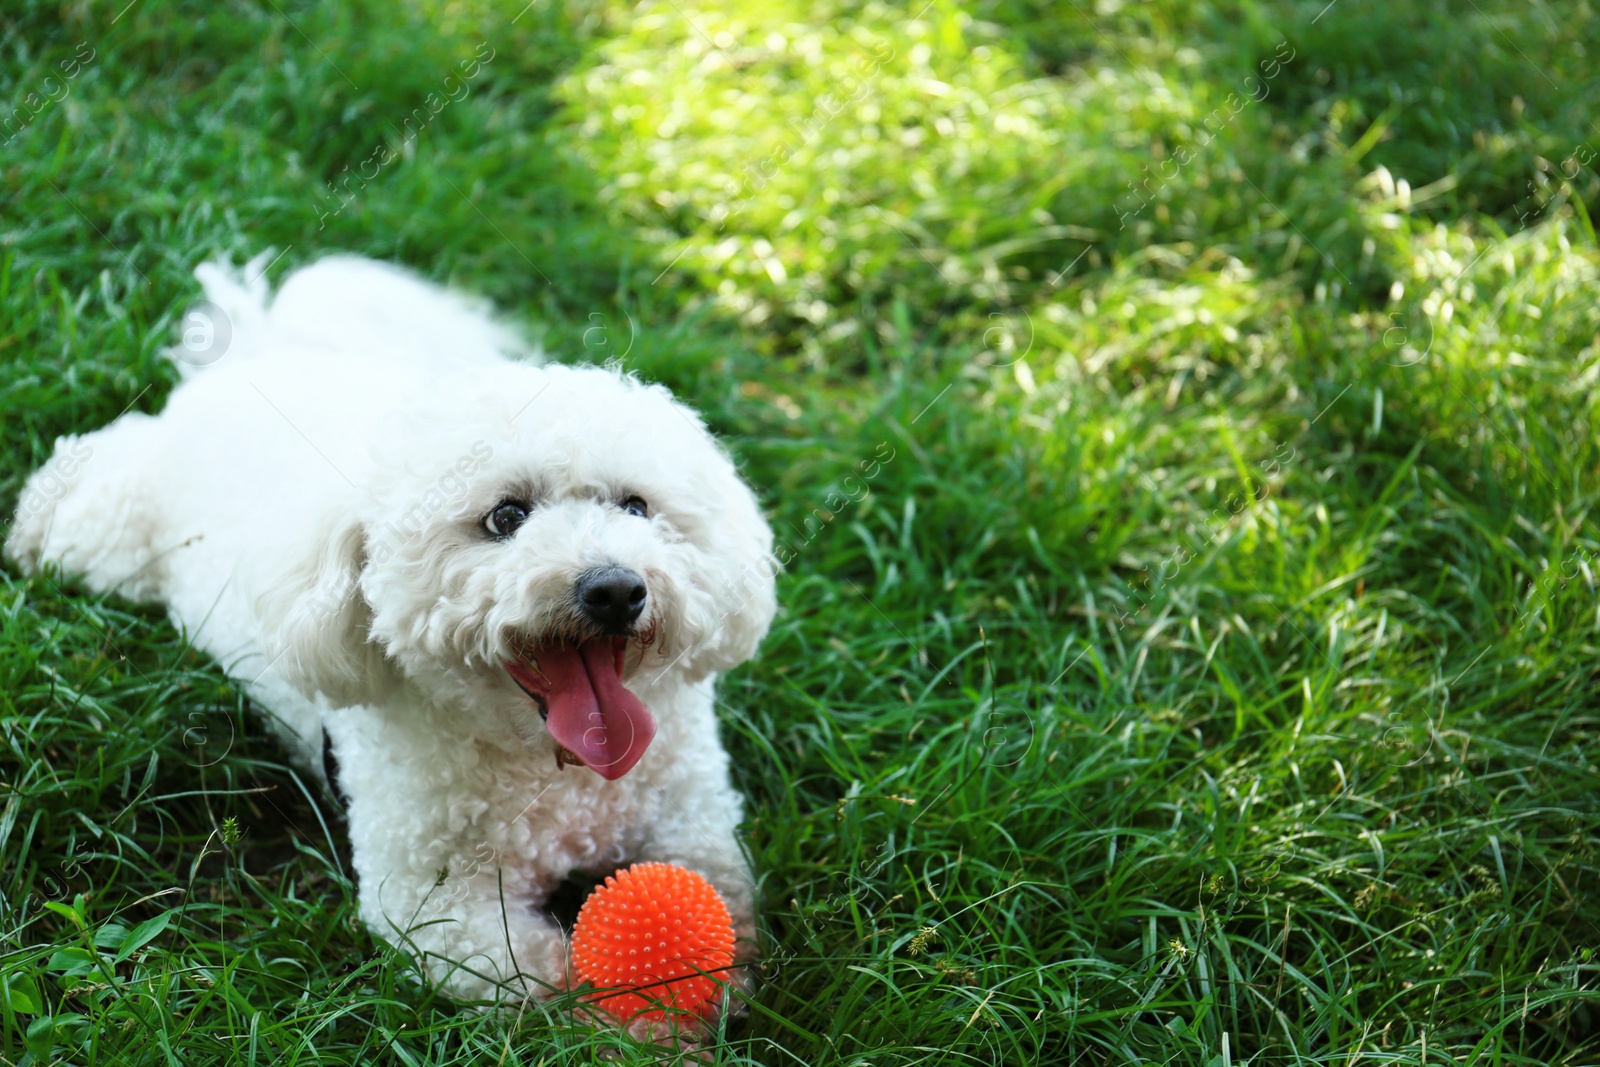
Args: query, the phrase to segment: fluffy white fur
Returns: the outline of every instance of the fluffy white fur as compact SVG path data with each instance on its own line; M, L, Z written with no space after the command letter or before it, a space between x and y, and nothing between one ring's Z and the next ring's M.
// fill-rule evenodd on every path
M600 872L646 858L678 863L705 874L729 903L746 961L753 945L753 885L734 832L741 815L713 710L714 677L750 657L775 613L770 532L749 489L695 414L655 387L609 369L536 364L481 306L388 265L336 256L294 273L275 296L224 265L197 269L208 299L232 321L232 344L212 366L189 367L159 416L132 413L93 433L59 439L53 460L29 481L6 552L27 571L51 562L97 591L162 602L195 643L241 682L300 764L321 779L324 730L339 762L364 922L383 939L410 942L454 993L466 997L538 996L570 983L566 940L539 907L569 871ZM502 668L517 642L570 625L573 580L586 569L614 562L646 577L649 598L622 679L656 716L660 732L635 768L614 782L582 766L561 766L535 706ZM507 542L485 536L482 517L510 495L539 502L526 524ZM648 519L629 514L616 503L635 493L651 505Z

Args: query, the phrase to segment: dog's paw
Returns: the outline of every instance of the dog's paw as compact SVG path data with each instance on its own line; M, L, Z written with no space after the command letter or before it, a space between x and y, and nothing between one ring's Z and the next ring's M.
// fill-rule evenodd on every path
M605 1011L585 1006L574 1011L576 1019L599 1030L612 1032L626 1039L616 1047L602 1050L599 1055L605 1061L621 1061L628 1058L628 1049L622 1046L627 1043L652 1047L663 1053L662 1062L692 1064L713 1062L709 1046L715 1035L708 1023L697 1020L682 1022L671 1019L648 1018L642 1015L624 1023Z
M673 1019L649 1019L639 1015L622 1029L634 1040L674 1054L673 1062L692 1063L711 1063L713 1059L711 1051L707 1046L712 1036L709 1024L701 1021L680 1022Z
M725 999L725 1014L730 1021L741 1021L749 1015L749 1002L754 996L757 984L757 978L754 967L746 965L733 967L727 976L728 994Z
M624 1023L604 1010L588 1005L580 1006L575 1013L577 1018L598 1029L617 1030L638 1044L652 1046L672 1055L663 1062L678 1063L709 1063L713 1061L712 1047L716 1042L725 1019L728 1025L740 1024L749 1014L748 999L754 988L754 978L746 967L737 967L728 976L728 994L721 1002L722 1006L705 1017L673 1017L657 1018L640 1015ZM622 1059L622 1049L615 1049L605 1058Z

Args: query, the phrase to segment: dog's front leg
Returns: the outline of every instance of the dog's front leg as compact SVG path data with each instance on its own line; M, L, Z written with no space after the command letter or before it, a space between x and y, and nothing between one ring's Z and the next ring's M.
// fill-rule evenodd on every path
M720 893L730 912L736 937L733 970L721 977L728 982L732 995L727 1004L731 1015L737 1018L749 1010L744 1003L754 989L751 967L759 958L755 919L756 888L737 838L738 809L736 800L732 805L707 805L703 781L676 793L667 792L664 815L637 858L678 864L706 877ZM710 1017L694 1032L678 1036L680 1047L691 1048L693 1040L709 1040L716 1029L716 1017ZM660 1040L660 1034L634 1035Z
M490 862L461 869L461 863L420 880L416 870L361 871L361 908L363 919L377 935L420 956L430 975L457 998L504 1000L550 997L570 986L567 939L558 926L531 904L533 888L523 874Z
M636 858L673 863L699 872L713 884L728 906L736 937L735 958L740 965L753 963L758 955L755 920L756 887L736 832L741 815L741 802L724 772L716 777L685 774L661 784L659 815Z

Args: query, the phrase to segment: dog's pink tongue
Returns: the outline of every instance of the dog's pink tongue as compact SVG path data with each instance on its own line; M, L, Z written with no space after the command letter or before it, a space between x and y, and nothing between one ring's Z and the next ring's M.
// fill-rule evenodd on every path
M657 726L652 714L637 697L621 685L620 674L626 647L623 639L598 638L576 647L567 644L543 646L536 652L538 685L547 705L546 727L553 738L608 781L622 777L637 763L653 739Z

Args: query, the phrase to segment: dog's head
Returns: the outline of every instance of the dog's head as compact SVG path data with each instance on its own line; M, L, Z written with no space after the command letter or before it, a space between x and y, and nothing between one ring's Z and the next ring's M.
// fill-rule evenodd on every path
M641 757L657 727L645 700L660 686L693 682L749 658L775 612L772 536L751 492L698 418L665 390L601 368L508 366L474 371L470 389L452 382L426 412L399 417L374 445L378 472L341 511L314 551L300 557L261 602L270 648L293 683L342 705L382 702L396 685L409 685L467 715L489 714L530 744L548 732L559 758L587 765L609 779L622 776Z

